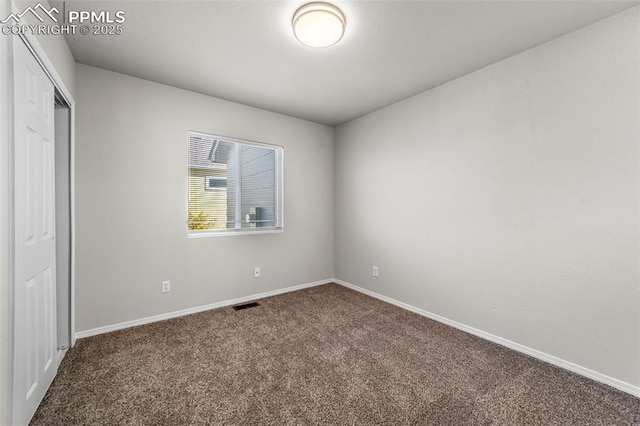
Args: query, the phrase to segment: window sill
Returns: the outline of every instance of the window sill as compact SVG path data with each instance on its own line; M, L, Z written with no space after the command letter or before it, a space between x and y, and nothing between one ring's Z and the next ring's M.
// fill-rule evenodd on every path
M219 237L230 236L247 235L270 234L283 233L285 229L281 228L270 228L272 229L258 230L229 230L209 232L205 231L201 232L188 232L188 239L197 238Z

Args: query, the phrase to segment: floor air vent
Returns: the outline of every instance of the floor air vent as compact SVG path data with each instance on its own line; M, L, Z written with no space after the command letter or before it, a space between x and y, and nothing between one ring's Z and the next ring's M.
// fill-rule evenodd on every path
M233 306L233 309L236 310L236 311L259 306L261 305L257 302L252 302L250 303Z

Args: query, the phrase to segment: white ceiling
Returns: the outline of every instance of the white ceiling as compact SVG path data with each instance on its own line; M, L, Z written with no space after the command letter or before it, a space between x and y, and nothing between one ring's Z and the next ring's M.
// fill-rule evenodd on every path
M80 1L66 0L66 10L122 10L127 13L122 36L75 35L66 37L72 52L78 62L329 125L337 125L468 73L638 4L634 1L354 1L336 0L332 2L346 14L347 24L345 36L337 45L322 50L303 47L293 36L290 23L294 10L309 1ZM50 1L60 8L62 2Z

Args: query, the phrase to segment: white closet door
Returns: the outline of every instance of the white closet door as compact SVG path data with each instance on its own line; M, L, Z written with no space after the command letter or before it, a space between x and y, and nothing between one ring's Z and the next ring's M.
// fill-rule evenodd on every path
M28 424L54 377L57 369L55 256L54 179L54 88L44 71L21 39L14 37L14 56L15 138L14 153L15 193L15 260L14 363L13 424L18 425Z

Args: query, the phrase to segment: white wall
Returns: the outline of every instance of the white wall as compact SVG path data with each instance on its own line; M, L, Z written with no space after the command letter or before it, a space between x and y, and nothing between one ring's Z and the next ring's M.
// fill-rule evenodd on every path
M635 8L343 125L336 129L336 236L335 267L338 278L405 303L560 358L638 387L640 383L639 177L640 105L640 8ZM380 266L380 278L370 276L373 264Z
M76 164L76 331L81 331L333 277L333 128L84 65L77 65ZM284 233L188 239L186 226L187 184L187 130L260 141L284 146ZM162 280L171 280L172 291L163 295L160 291ZM262 278L253 279L253 266L262 267Z

